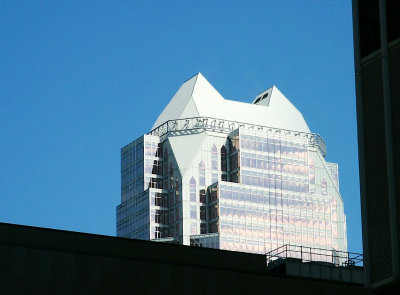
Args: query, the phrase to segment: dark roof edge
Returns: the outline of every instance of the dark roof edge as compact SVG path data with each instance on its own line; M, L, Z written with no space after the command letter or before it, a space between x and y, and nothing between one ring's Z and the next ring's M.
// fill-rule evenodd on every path
M207 267L234 271L238 271L265 274L266 268L266 261L264 255L237 252L179 245L148 241L93 234L84 233L62 230L4 223L0 223L0 244L55 251L128 259L172 264L187 265L192 265L198 267Z

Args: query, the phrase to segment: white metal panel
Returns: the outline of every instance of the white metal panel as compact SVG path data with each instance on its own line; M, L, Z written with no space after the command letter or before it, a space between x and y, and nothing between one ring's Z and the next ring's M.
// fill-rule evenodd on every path
M185 174L185 171L191 164L197 152L199 151L203 141L206 139L207 135L203 131L203 133L187 135L179 136L172 136L168 138L170 144L179 168L181 175Z
M192 97L191 97L186 105L179 118L185 118L198 117L199 115L196 105Z
M276 86L273 86L269 95L271 95L268 105L261 105L228 100L224 99L212 85L199 73L195 76L184 83L168 105L159 117L153 127L154 128L168 120L188 117L203 116L229 120L283 129L305 132L310 132L310 131L302 115L296 108L279 90Z
M190 99L192 95L194 87L195 87L197 78L197 74L190 79L185 82L180 88L159 116L152 128L153 129L165 122L172 119L178 119L182 113Z

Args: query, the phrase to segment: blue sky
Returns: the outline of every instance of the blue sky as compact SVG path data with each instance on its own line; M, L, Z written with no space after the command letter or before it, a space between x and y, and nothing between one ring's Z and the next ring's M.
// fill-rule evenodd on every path
M359 190L351 10L351 1L72 1L35 1L1 0L0 8L0 222L6 222L110 235L115 235L115 208L120 198L120 148L149 130L160 113L184 81L200 71L225 98L249 102L260 92L275 84L303 114L311 130L324 138L328 147L327 161L339 162L340 184L347 216L349 251L362 252Z

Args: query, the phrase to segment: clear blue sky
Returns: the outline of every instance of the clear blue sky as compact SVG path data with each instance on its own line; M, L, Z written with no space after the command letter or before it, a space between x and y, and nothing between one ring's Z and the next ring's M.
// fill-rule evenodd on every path
M0 0L0 222L6 222L110 235L115 235L115 208L120 198L120 148L149 130L159 114L183 82L200 71L225 98L249 102L261 91L275 84L303 114L311 130L324 138L328 147L327 161L339 162L340 184L347 216L349 251L362 252L359 190L351 10L351 1L75 1L38 1Z

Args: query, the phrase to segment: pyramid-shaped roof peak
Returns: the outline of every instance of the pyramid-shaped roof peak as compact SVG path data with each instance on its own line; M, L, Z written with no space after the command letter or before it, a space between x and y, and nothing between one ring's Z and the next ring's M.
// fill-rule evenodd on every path
M172 99L162 112L154 124L152 128L153 129L159 126L169 120L192 117L201 116L199 112L199 108L203 110L209 107L216 107L215 102L225 100L222 96L200 72L184 82Z
M274 85L256 97L253 103L246 103L224 99L221 95L200 72L184 82L172 99L162 112L154 124L152 128L153 129L170 120L194 117L209 117L253 124L258 125L305 132L310 132L310 131L302 115L286 97L281 92L278 88ZM255 101L261 96L264 100Z

